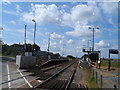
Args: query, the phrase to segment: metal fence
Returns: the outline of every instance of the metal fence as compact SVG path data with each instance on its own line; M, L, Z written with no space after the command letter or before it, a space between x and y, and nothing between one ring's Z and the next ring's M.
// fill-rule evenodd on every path
M117 90L117 84L116 86L117 81L116 83L113 82L105 76L98 72L98 71L94 69L93 68L91 73L95 80L96 84L98 84L100 88L114 88L112 89Z
M114 80L114 82L110 81L111 78L108 77L101 74L97 69L93 69L88 62L85 62L81 63L81 65L82 67L87 69L91 74L93 76L96 83L97 85L98 83L99 88L109 88L115 90L117 90L118 86L117 81L116 84Z

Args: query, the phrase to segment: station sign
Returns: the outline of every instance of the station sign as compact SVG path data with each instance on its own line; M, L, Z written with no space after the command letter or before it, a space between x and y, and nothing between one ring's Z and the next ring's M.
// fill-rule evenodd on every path
M83 52L90 52L92 51L88 48L84 49L83 48Z
M114 54L118 54L119 53L117 49L109 49L109 53Z

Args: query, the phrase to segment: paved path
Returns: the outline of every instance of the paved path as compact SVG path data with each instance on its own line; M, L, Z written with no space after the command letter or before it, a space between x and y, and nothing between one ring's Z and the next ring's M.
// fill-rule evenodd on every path
M0 79L1 79L0 83L0 87L5 88L16 88L23 84L28 83L26 84L30 84L28 82L31 80L37 78L33 76L23 77L24 76L31 74L32 73L26 72L22 72L27 70L23 69L19 69L17 65L16 67L15 60L15 58L10 58L12 57L8 58L10 57L2 57L2 61L1 59L0 62L2 69L0 71L1 74ZM17 80L6 83L2 84L4 82L5 82L15 79ZM22 77L23 78L21 78L18 77ZM20 78L19 79L18 79L16 78Z

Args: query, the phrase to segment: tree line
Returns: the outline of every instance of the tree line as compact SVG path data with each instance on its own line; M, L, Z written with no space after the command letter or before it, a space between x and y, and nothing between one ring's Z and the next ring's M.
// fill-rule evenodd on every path
M28 52L33 52L34 47L35 49L35 51L40 51L40 47L36 44L35 45L29 44L23 45L25 44L14 44L10 45L6 44L2 44L2 55L5 56L14 56L15 57L17 55L23 55L25 51Z

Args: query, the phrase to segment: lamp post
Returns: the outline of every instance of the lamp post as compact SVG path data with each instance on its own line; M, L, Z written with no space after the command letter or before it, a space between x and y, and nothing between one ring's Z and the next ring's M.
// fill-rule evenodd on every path
M25 25L25 37L24 46L25 52L23 53L25 53L27 48L26 41L26 29L27 25Z
M2 38L2 33L1 33L3 29L3 27L0 27L0 55L2 55L2 47L3 43Z
M0 27L0 47L2 44L2 33L1 33L3 29L3 27ZM0 48L1 49L1 46ZM0 51L1 51L2 50L0 50Z
M34 31L34 39L33 44L34 42L34 46L33 50L35 51L35 40L36 28L36 22L33 18L32 20L35 24Z
M47 48L48 54L48 59L50 59L50 55L49 57L50 54L49 52L50 50L50 38L52 33L53 35L53 32L51 32L50 34L49 32L48 44L48 50Z
M0 27L0 36L1 34L2 29L3 31L3 27Z
M92 29L93 31L93 46L92 51L94 51L94 35L95 29L100 29L98 27L94 28L95 27L90 27L87 29Z

